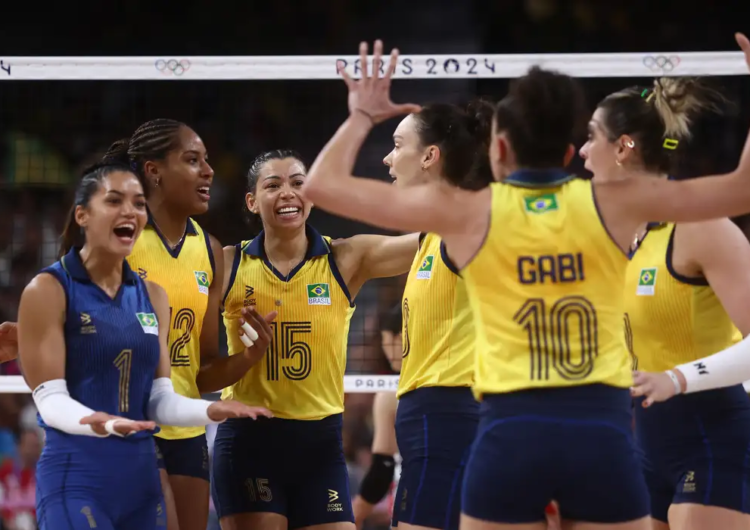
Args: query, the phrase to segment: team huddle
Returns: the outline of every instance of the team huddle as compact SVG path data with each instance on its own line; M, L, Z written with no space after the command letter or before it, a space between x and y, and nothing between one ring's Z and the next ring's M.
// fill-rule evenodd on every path
M697 115L712 111L715 94L695 80L663 77L649 87L630 87L602 99L588 124L589 137L579 152L594 179L582 181L564 170L574 156L577 124L587 107L576 79L536 67L514 82L500 103L474 102L467 106L394 104L389 97L398 51L386 66L377 40L370 69L357 82L340 69L347 86L350 115L308 169L293 150L274 150L256 157L247 174L246 208L263 226L258 236L225 248L192 218L207 211L213 174L202 139L186 124L161 118L140 126L131 137L114 143L100 162L84 171L66 227L59 261L41 271L23 291L17 323L0 326L0 351L17 354L47 435L37 471L37 515L42 530L133 529L205 530L211 495L223 530L353 529L355 520L341 438L348 330L357 294L367 280L409 273L402 303L402 353L394 434L403 465L393 508L393 527L476 530L569 528L625 530L750 527L750 401L740 382L750 378L750 321L744 306L750 293L750 242L727 217L750 213L750 139L734 172L709 178L666 179ZM383 159L397 186L351 175L362 144L375 124L406 114L393 134L394 149ZM408 235L363 235L333 240L306 223L313 204L330 212ZM376 454L360 495L372 504L384 495L392 479L393 455ZM210 466L204 426L219 423ZM229 357L219 357L219 315L227 330ZM750 69L750 41L736 36ZM223 399L210 403L199 396L221 390ZM368 64L367 45L361 44L361 63Z

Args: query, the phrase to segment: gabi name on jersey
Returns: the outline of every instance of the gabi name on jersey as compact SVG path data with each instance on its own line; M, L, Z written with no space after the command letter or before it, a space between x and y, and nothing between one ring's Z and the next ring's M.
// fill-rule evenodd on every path
M552 284L585 281L583 254L579 253L574 254L568 253L554 255L524 256L518 257L517 262L518 279L521 284L541 284L550 283Z

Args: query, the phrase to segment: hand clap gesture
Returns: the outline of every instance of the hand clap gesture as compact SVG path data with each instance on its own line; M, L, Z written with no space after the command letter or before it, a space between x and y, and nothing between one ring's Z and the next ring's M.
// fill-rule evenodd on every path
M374 45L373 61L371 71L368 65L368 46L366 42L360 43L360 68L363 75L359 81L353 80L344 69L343 63L339 63L338 68L349 90L348 105L351 114L360 113L368 117L374 125L396 116L410 113L419 112L420 106L413 104L397 104L392 101L390 95L391 78L396 68L399 53L397 49L392 50L389 63L384 76L380 77L382 63L383 41L377 40Z

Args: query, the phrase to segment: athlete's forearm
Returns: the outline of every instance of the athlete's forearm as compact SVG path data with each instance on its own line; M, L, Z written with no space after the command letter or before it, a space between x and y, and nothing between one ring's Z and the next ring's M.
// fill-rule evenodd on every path
M47 426L69 434L99 437L104 437L93 431L91 425L81 425L82 419L95 413L95 411L84 405L70 396L65 379L57 379L44 382L34 390L32 396L41 418Z
M686 383L685 393L690 393L732 386L750 380L750 335L738 343L733 345L726 349L711 356L675 367L684 376Z
M201 367L197 376L197 384L199 391L203 394L222 390L227 387L232 385L241 379L250 368L256 364L257 360L251 359L240 353L239 354L216 358L210 361Z
M327 209L333 207L337 201L335 192L351 178L355 162L358 154L373 125L371 120L364 114L355 111L340 127L318 156L309 171L303 187L303 193L316 203Z
M165 377L154 380L147 408L148 419L162 425L181 427L204 426L215 422L208 417L208 409L212 402L200 399L193 399L180 395L175 392L170 379Z

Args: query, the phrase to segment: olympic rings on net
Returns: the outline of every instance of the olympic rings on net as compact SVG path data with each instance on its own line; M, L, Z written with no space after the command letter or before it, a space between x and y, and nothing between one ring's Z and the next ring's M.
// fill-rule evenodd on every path
M643 65L653 71L662 70L660 71L670 72L679 66L680 62L680 57L675 55L669 56L659 55L657 56L646 56L643 60Z
M181 76L190 68L191 64L189 60L185 59L180 60L172 59L166 60L160 59L155 62L156 69L166 75L172 74L177 76Z

